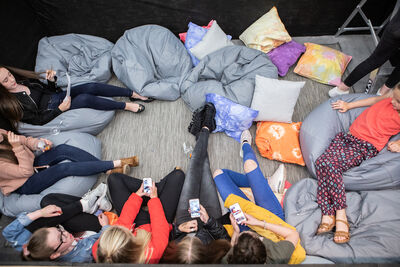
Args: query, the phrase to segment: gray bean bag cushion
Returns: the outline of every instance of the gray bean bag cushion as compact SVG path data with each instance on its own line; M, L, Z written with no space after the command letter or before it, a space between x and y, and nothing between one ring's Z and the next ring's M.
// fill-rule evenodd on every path
M56 135L60 132L77 132L88 133L94 135L99 134L107 125L112 119L115 113L114 111L105 111L97 110L86 108L70 110L61 114L46 124L41 126L39 125L33 125L25 123L19 123L18 128L19 132L24 135L29 136L37 137L41 137L45 135Z
M300 235L302 246L305 248L307 255L323 257L337 263L400 263L400 190L391 190L348 192L346 194L348 208L346 210L350 226L351 240L346 244L336 244L333 240L333 233L329 233L325 235L315 235L316 230L321 220L321 211L316 201L317 181L314 179L307 178L299 181L290 187L285 196L284 205L286 222L295 227Z
M89 82L107 82L111 77L111 57L110 52L114 44L103 38L81 34L67 34L63 35L43 38L39 41L36 61L35 72L41 72L53 68L57 73L58 80L57 81L58 86L63 87L68 86L66 74L67 70L71 78L71 82L72 86Z
M172 32L165 28L157 25L146 25L127 30L124 34L116 43L111 52L112 60L113 70L117 77L121 81L129 88L135 91L141 95L151 97L162 100L177 100L180 96L180 79L191 69L192 65L190 57L181 41L178 40Z
M325 102L312 111L303 122L300 132L300 144L304 160L309 171L316 178L315 165L316 159L323 153L337 133L342 132L347 132L351 124L355 119L366 108L361 108L353 109L345 113L341 113L331 108L331 103L339 99L349 102L370 97L372 95L358 94L350 94L336 97ZM375 157L365 161L360 165L349 170L343 174L343 179L347 190L367 190L386 189L400 186L400 153L392 153L385 148ZM396 140L400 139L400 133L390 139L391 140Z
M97 175L85 177L70 176L62 179L52 186L43 191L39 194L29 195L22 195L14 193L7 196L5 196L0 193L0 209L2 213L8 216L15 216L24 211L30 212L40 208L40 202L43 196L50 193L64 193L80 197L90 189L97 182ZM99 158L101 158L101 142L94 136L84 133L61 133L57 135L42 136L50 140L56 145L63 144L67 144L78 147L86 151Z

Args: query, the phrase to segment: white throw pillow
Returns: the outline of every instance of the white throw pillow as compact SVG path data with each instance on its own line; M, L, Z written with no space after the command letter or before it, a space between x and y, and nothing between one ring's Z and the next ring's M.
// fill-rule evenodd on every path
M251 109L257 110L259 111L258 115L255 119L255 121L272 121L290 123L292 122L292 116L301 88L304 86L305 82L296 82L267 78L262 76L256 75L255 82L255 88L251 105Z
M233 43L228 39L226 35L222 30L217 23L217 21L214 21L212 25L201 41L196 45L190 49L190 52L197 58L201 60L203 58L209 54L223 47L233 45Z

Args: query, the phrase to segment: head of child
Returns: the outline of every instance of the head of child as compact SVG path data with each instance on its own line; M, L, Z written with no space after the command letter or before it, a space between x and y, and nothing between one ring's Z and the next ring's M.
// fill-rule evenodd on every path
M391 102L393 107L396 111L400 113L400 83L398 83L394 88Z
M3 118L8 120L10 123L14 132L17 130L17 123L22 119L23 113L21 105L17 98L11 93L9 91L17 86L14 76L10 72L9 70L4 67L0 66L0 114Z
M61 226L56 226L58 227L41 228L34 232L30 238L27 244L23 246L22 256L24 260L28 260L29 261L33 260L40 261L49 260L53 260L69 252L74 241L74 237Z
M99 263L138 263L142 264L147 263L151 255L148 254L147 246L151 238L151 233L141 229L136 230L136 236L128 229L122 226L113 225L103 232L99 240L98 244L96 261Z
M260 241L260 236L253 232L249 231L245 231L240 234L235 245L234 245L232 254L228 258L228 264L264 264L266 261L267 255L265 246L261 240Z
M199 238L192 236L187 236L178 243L174 241L170 242L167 247L164 253L161 261L162 263L177 264L219 264L224 255L230 250L230 242L226 240L215 240L207 245L203 244Z

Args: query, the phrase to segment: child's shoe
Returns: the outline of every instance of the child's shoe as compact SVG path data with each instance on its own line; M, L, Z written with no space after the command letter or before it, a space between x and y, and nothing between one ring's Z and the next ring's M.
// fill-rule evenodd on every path
M202 125L208 128L210 133L214 131L216 128L216 123L215 118L216 110L214 104L207 102L205 105L205 110L204 121Z
M331 89L331 91L330 89L328 93L331 98L336 96L345 94L349 94L349 90L345 91L340 90L338 87L335 87Z
M205 106L200 107L200 108L193 112L192 119L188 127L188 131L195 136L199 133L202 127L204 121L205 111Z
M245 142L249 143L251 146L252 141L252 137L250 131L248 130L244 130L241 135L240 142L241 143L240 148L240 157L243 158L243 152L242 147Z
M131 156L133 157L126 158L122 158L121 160L121 164L122 166L127 165L129 165L131 167L135 167L139 165L139 161L137 156Z
M126 164L121 167L117 167L107 171L106 174L118 173L125 174L125 175L130 173L130 166L127 164Z
M286 170L284 164L280 164L278 168L274 173L268 180L269 185L274 193L283 193L286 179Z

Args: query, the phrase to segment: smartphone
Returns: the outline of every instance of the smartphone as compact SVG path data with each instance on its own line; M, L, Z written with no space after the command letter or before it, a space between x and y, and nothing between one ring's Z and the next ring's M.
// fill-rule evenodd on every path
M190 199L189 202L191 218L196 218L200 217L200 204L199 199Z
M152 185L152 178L143 178L143 191L148 194L150 194Z
M229 209L235 219L238 225L239 224L243 222L246 221L246 218L239 204L240 203L235 203L229 207Z
M42 140L40 140L37 146L38 146L39 149L43 151L47 151L50 150L51 147L46 142Z

